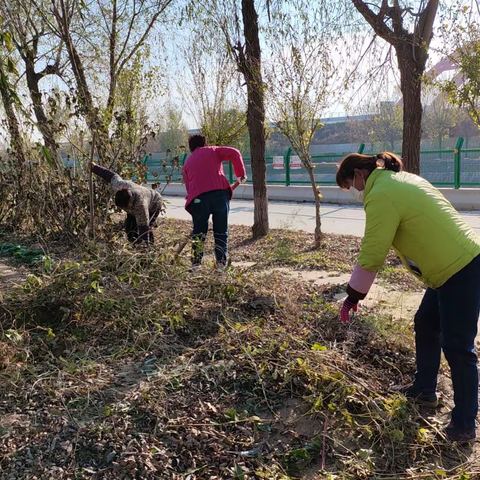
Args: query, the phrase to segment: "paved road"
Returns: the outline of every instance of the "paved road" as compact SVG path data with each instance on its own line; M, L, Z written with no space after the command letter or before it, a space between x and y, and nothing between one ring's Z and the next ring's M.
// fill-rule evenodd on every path
M322 227L324 232L359 236L363 236L365 221L365 214L362 207L341 205L323 204L322 209ZM269 212L270 228L288 228L313 232L315 226L314 205L309 203L277 202L269 202ZM232 224L253 225L253 201L232 199L229 222ZM171 217L190 220L191 216L184 210L184 198L173 197L164 197L170 202L167 208L167 215ZM480 234L480 211L461 212L467 222Z

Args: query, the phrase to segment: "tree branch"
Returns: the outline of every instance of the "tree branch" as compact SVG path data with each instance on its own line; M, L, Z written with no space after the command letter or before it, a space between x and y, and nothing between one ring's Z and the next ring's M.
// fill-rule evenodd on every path
M384 23L384 19L386 12L382 14L382 9L381 10L382 16L376 14L361 0L352 0L353 4L359 12L371 26L374 30L376 34L391 44L394 45L398 44L399 40L396 34ZM384 7L382 2L382 8Z
M433 36L433 26L438 6L438 0L429 0L428 4L422 12L420 12L419 19L418 23L415 29L415 37L419 39L420 42L425 42L426 46L428 47Z
M133 27L136 18L139 14L140 13L136 11L136 0L133 0L133 11L131 20L127 30L127 34L121 50L116 60L115 67L116 68L119 61L122 58L126 51Z
M61 74L59 66L60 65L56 63L52 65L51 64L46 66L46 67L39 72L35 74L35 75L38 81L39 80L45 76L50 75L56 75L60 76Z
M116 70L115 72L116 60L115 56L116 52L117 32L117 0L112 0L112 7L113 10L112 15L112 21L110 30L109 35L109 65L110 81L108 97L107 102L107 111L109 115L112 113L114 107L116 84ZM108 24L107 27L108 30Z
M117 75L122 71L124 67L143 44L157 20L159 16L163 13L168 6L173 0L166 0L163 4L160 10L159 10L154 14L149 23L142 36L135 46L134 46L129 54L125 58L121 63L117 70ZM121 57L119 56L117 62Z
M377 17L377 19L383 22L383 20L387 11L388 7L388 0L382 0L382 4L378 14Z

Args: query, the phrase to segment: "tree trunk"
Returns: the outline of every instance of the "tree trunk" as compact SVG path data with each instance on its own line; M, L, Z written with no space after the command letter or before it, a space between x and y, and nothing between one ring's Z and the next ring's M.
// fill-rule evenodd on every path
M304 161L304 165L307 170L310 179L315 201L315 213L316 225L314 233L315 243L315 247L318 248L320 247L321 237L322 237L321 226L321 219L319 190L317 186L314 174L314 171L311 165L307 166Z
M39 87L39 81L41 77L35 72L35 66L32 52L27 52L25 59L25 72L29 91L33 106L38 128L40 131L44 140L44 144L50 156L54 161L58 169L62 168L62 164L58 150L58 145L55 140L54 136L43 107L41 93Z
M265 93L261 70L261 53L258 26L258 17L255 7L254 0L242 0L242 11L245 41L245 58L240 67L245 78L247 86L248 105L247 112L247 122L250 139L251 161L254 201L254 214L253 237L257 238L267 235L269 229L268 212L268 199L266 173L265 148L266 144L265 125L265 108L264 101Z
M398 64L401 76L401 90L403 98L403 133L402 156L404 163L405 170L411 173L420 174L420 151L422 132L422 114L423 110L421 100L421 78L424 68L414 59L411 45L406 44L398 46L397 51Z
M116 69L116 55L117 33L117 0L112 0L112 20L111 29L109 37L109 61L110 79L110 83L106 111L106 126L108 127L112 121L112 117L115 101L115 96L117 80Z
M24 147L21 136L19 124L14 108L14 103L6 75L0 68L0 93L6 116L9 134L10 134L10 142L13 154L17 162L17 171L19 175L19 182L21 182L21 177L26 166L26 159Z

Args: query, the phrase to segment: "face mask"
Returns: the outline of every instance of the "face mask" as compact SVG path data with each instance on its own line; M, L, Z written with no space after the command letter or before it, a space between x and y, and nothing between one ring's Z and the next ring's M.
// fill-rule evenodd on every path
M364 191L360 191L353 187L354 186L350 187L349 191L355 200L360 203L363 203L364 199Z
M357 202L362 203L364 202L364 196L365 184L365 180L364 183L364 190L360 191L353 186L349 189L350 192L353 197ZM354 179L355 181L355 176Z

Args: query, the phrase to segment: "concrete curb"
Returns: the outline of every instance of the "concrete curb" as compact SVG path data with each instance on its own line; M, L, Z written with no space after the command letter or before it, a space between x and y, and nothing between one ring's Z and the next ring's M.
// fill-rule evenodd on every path
M268 194L269 200L276 201L307 202L314 203L314 195L311 186L298 186L268 185ZM439 188L440 192L448 199L457 210L480 210L480 189L476 188L464 188L460 189L446 188ZM357 204L348 192L341 189L335 186L321 186L322 203L340 204L344 205ZM186 191L184 185L177 183L173 183L166 186L165 191L161 186L160 189L165 195L178 196L186 196ZM235 190L235 198L240 199L249 200L253 199L253 188L251 184L241 185Z

